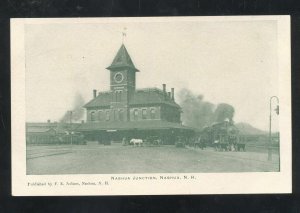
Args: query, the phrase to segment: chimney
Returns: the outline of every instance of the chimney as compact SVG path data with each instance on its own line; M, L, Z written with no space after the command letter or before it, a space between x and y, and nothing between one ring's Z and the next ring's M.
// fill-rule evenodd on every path
M163 88L163 91L164 99L166 99L166 84L162 84Z
M171 98L174 102L175 99L174 92L174 88L171 88L171 94L172 92Z
M171 98L171 92L168 92L168 97Z
M97 90L94 89L93 92L93 97L96 98L97 94Z
M47 121L47 123L50 123L51 122L49 118Z
M166 90L166 84L162 84L163 88L163 91L165 94Z

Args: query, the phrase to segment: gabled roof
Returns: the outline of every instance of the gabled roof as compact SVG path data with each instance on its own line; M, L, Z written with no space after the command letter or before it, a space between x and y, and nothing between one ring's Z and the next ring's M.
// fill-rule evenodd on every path
M133 94L129 101L129 105L131 106L138 105L161 104L166 104L175 107L180 108L180 106L166 94L164 94L162 90L155 88L147 88L149 89L144 89L136 90ZM98 96L89 102L83 107L87 108L108 107L109 107L111 102L111 92L102 92L104 93L99 93Z
M119 68L123 68L125 67L130 68L135 71L137 72L140 70L136 69L136 68L133 63L131 57L130 57L126 48L124 45L125 44L122 44L115 57L111 65L105 69L112 70Z

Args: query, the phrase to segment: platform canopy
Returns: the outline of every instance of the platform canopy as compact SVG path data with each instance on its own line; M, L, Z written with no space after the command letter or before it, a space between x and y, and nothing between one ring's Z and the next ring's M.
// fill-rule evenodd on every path
M155 130L176 129L181 130L179 129L186 130L192 130L194 129L183 125L179 123L170 122L158 120L153 120L151 121L141 121L121 122L90 122L81 124L81 126L76 130L79 131L97 131L104 130L108 131L121 130Z

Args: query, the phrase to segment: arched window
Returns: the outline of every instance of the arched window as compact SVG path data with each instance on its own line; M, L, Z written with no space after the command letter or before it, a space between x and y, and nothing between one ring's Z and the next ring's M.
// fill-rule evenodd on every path
M106 121L109 121L110 119L110 111L106 111Z
M124 111L123 110L119 110L119 119L120 121L124 121Z
M114 120L118 120L119 119L118 116L119 118L118 114L119 114L117 109L115 110L114 111Z
M154 108L153 107L150 111L150 115L151 119L155 119L155 115L156 113Z
M98 119L99 121L103 121L104 120L104 116L103 111L98 111Z
M118 91L114 92L116 93L116 102L121 102L122 98L122 91Z
M133 116L134 120L138 120L138 109L134 109L133 114Z
M95 112L91 112L90 115L91 113L91 121L95 121L96 119Z
M142 119L147 119L147 109L142 109Z

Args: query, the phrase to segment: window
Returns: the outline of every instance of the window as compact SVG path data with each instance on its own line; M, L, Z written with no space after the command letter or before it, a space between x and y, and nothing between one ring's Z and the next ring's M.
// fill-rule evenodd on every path
M104 119L103 111L99 111L98 114L98 119L99 121L103 121Z
M121 102L122 98L122 91L116 91L116 102Z
M124 112L125 111L121 110L119 112L119 119L120 121L124 121Z
M142 119L147 119L147 109L142 109Z
M91 121L95 121L96 120L95 113L96 112L91 112Z
M116 110L118 109L114 110L114 120L118 120L118 110Z
M156 115L155 110L153 107L150 111L150 115L151 119L155 119L155 113Z
M110 120L110 111L106 111L106 121Z
M134 109L133 114L134 120L138 120L138 109Z

